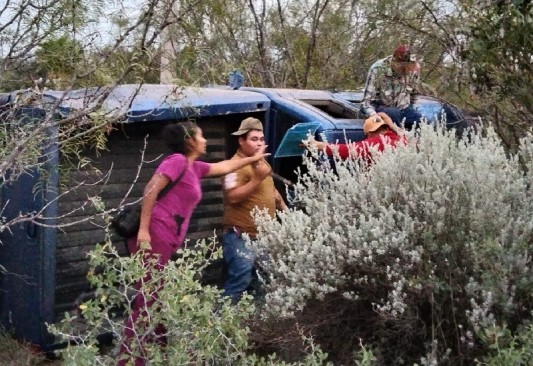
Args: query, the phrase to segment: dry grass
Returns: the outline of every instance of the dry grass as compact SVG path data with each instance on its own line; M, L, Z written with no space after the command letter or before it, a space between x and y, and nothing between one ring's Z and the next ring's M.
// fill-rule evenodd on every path
M25 366L32 365L36 366L45 365L50 366L52 365L57 366L62 365L62 362L46 360L43 354L39 352L38 348L30 344L18 341L14 339L7 333L0 331L0 364L3 366Z

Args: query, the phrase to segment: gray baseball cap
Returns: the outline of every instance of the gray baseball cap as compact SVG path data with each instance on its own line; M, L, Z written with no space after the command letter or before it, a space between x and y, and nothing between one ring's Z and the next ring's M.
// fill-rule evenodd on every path
M258 130L263 131L263 127L262 122L258 119L253 117L249 117L245 119L241 122L241 123L238 130L236 132L232 133L232 135L239 136L244 134L250 131L251 130Z

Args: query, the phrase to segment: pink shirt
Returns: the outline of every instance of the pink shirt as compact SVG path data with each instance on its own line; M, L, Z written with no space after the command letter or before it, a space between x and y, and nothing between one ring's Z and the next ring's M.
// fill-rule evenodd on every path
M201 183L200 181L209 171L209 164L201 161L195 161L189 165L187 158L181 154L172 154L165 158L156 170L155 174L163 174L173 181L179 177L185 168L187 169L179 182L157 202L152 212L150 230L152 236L156 235L175 248L179 247L186 235L192 213L202 197ZM177 224L176 215L182 218L181 225ZM152 227L158 227L157 233L153 233Z

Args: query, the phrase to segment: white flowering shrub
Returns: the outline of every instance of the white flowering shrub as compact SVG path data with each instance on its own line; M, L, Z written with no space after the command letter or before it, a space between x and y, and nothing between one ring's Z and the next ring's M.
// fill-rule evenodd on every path
M381 364L405 364L409 361L427 365L469 363L485 351L488 328L504 324L512 329L531 317L533 285L531 246L533 242L533 136L525 137L518 155L507 156L494 132L490 128L483 134L472 131L468 137L458 140L453 131L422 125L418 135L408 134L409 144L374 154L375 162L369 165L356 159L335 160L335 170L315 162L323 159L322 152L314 151L303 160L308 171L300 176L295 188L295 209L280 213L276 220L260 212L256 213L260 236L254 245L257 251L267 253L270 259L264 264L269 275L267 289L265 315L286 317L302 328L307 325L316 331L318 339L328 339L330 355L352 344L351 353L361 338L373 349Z

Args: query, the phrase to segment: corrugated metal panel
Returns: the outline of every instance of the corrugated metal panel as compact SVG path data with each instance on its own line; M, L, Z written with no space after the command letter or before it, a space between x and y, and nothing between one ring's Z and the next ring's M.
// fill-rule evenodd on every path
M161 158L169 152L157 139L157 132L164 123L152 122L149 123L126 125L123 130L117 131L109 136L108 151L103 151L99 156L88 154L93 161L92 168L70 174L66 187L73 187L78 181L95 182L113 168L106 183L100 182L63 195L59 202L59 214L64 215L78 207L92 195L101 195L107 207L116 207L130 186L137 172L145 136L149 134L147 150L145 154L145 160L157 160L143 167L138 181L134 186L130 199L141 198L143 189ZM87 253L98 243L104 241L104 231L101 220L89 221L65 228L58 233L56 257L57 262L56 279L56 316L61 317L64 312L74 309L75 301L81 294L91 290L85 278L88 270L88 262ZM202 180L203 198L192 217L187 237L192 240L211 237L215 231L220 229L223 209L220 178L210 178ZM197 121L208 141L207 155L200 160L211 162L223 160L232 153L230 145L235 143L230 133L236 130L241 120L250 115L232 114L222 118L218 117L202 118ZM88 204L84 210L73 212L61 220L60 224L78 221L93 215L97 211ZM121 253L125 253L124 243L118 240L114 242ZM256 114L256 116L263 119L263 115Z

